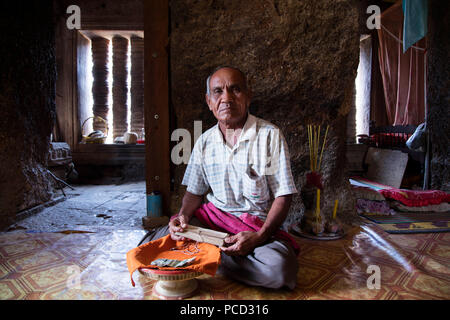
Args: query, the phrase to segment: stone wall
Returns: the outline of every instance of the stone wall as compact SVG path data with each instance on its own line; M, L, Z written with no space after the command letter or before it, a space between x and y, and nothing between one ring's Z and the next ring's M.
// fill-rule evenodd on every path
M170 63L171 73L171 111L174 116L173 128L185 128L193 132L194 120L203 120L203 132L216 123L205 102L205 79L217 65L233 65L247 73L254 95L250 112L279 126L286 138L290 149L292 169L296 185L300 191L305 182L305 174L309 169L309 154L306 124L330 124L328 144L322 164L326 187L323 206L327 214L331 212L335 197L339 199L345 219L351 220L354 215L354 201L344 174L345 160L346 116L352 106L354 97L353 85L359 61L359 9L357 1L334 1L316 0L294 1L226 1L222 0L202 1L170 1L171 13ZM177 211L185 188L179 186L186 166L177 166L173 168L174 174L174 193L172 211ZM297 220L302 214L303 206L298 194L294 199L289 221Z
M429 3L429 15L427 51L428 56L427 85L428 125L431 132L431 188L444 190L450 192L450 170L449 161L450 149L449 145L450 127L448 122L450 110L450 66L448 62L450 61L450 43L449 39L450 27L450 3L447 1L431 0Z
M52 0L41 0L29 1L17 0L15 1L2 1L0 8L0 23L2 35L0 39L0 198L0 229L12 222L17 212L32 207L50 200L53 192L49 175L46 170L50 136L55 116L55 80L56 76L54 46L54 27L52 13Z

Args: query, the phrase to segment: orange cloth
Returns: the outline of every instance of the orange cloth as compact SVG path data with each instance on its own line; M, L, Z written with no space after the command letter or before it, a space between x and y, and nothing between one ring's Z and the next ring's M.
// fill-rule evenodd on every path
M184 254L182 251L169 250L176 247L181 247L188 242L192 243L192 241L176 241L171 238L170 234L159 239L149 242L127 252L127 264L131 279L132 285L135 286L132 276L135 271L140 268L148 268L166 270L190 270L205 273L214 276L220 263L220 249L212 244L204 243L197 243L198 253L191 255ZM157 259L168 259L183 260L195 257L197 258L189 265L182 267L161 267L150 265L151 262Z

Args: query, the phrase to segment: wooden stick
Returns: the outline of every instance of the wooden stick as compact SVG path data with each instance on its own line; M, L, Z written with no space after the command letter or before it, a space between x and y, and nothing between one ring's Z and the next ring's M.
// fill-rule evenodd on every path
M64 181L55 176L50 170L47 170L48 173L57 181L63 184L73 190L76 190L73 187Z

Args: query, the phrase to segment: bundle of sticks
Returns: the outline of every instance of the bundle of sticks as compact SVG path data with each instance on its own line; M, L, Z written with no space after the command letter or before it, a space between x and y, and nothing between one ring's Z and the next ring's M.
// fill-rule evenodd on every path
M310 168L311 172L316 172L320 171L321 163L323 154L326 144L326 140L329 126L327 125L324 137L321 143L321 126L311 125L307 125L309 145L310 161ZM316 217L316 221L320 222L321 218L320 217L320 190L318 187L317 191L316 206L316 212L315 210Z
M312 172L320 171L320 168L324 149L325 149L327 135L329 127L327 124L325 134L323 140L321 149L320 150L321 138L321 126L311 125L307 125L308 133L309 144L310 158L310 168ZM318 157L320 152L320 158Z

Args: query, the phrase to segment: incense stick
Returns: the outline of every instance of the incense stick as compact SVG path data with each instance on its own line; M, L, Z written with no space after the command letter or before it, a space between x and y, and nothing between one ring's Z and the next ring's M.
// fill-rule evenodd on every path
M315 171L317 171L318 166L318 158L320 142L320 124L317 130L317 127L316 130L316 137L317 135L316 142L315 160Z
M317 189L316 206L316 219L319 220L320 220L320 189Z
M318 170L320 170L322 158L323 152L325 147L327 134L328 132L329 127L327 124L327 126L324 139L323 142L321 153L320 157Z
M313 166L312 149L312 142L311 129L311 125L309 125L307 126L308 132L308 137L309 147L310 163L310 168L312 172L313 170Z
M316 164L317 158L316 160L317 148L317 133L316 126L313 127L314 131L314 142L313 159L313 163L314 171L316 171Z
M317 127L315 126L313 127L314 133L314 142L313 159L313 163L314 171L316 171L317 165Z
M327 125L324 137L321 144L321 125L317 126L313 125L307 125L307 130L309 147L310 161L310 169L312 172L320 170L324 150L326 146L327 135L329 129L329 125ZM320 157L318 156L320 152Z
M337 217L336 216L338 204L338 199L336 199L335 202L333 212L333 216L332 214L333 220Z

